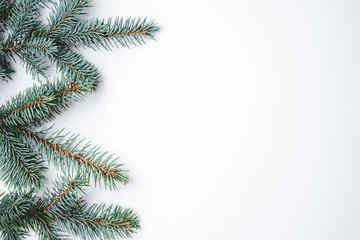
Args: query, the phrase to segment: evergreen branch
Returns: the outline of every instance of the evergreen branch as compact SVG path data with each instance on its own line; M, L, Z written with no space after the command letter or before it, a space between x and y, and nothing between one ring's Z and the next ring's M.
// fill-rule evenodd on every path
M20 129L19 132L35 140L40 143L42 143L49 147L53 150L57 151L77 161L80 165L80 166L83 164L91 166L100 171L105 175L110 175L114 178L118 178L118 170L116 169L110 169L107 167L103 166L100 164L89 160L84 158L84 154L83 153L77 154L73 152L66 149L58 144L53 143L46 139L38 136L28 130Z
M77 184L75 180L73 181L72 181L68 187L54 200L51 203L44 211L45 212L49 211L49 209L62 199L67 193L73 189L75 189L76 185Z
M139 222L137 214L132 211L132 209L124 209L120 206L112 206L114 205L107 206L104 204L94 204L89 207L85 204L81 205L77 210L64 212L64 215L59 216L56 218L59 226L74 236L80 236L84 239L119 239L129 237L139 229Z
M26 70L26 72L31 73L33 79L38 78L41 76L45 77L43 78L48 78L48 74L46 72L49 68L49 66L43 63L41 58L39 58L25 52L23 52L17 56L19 56L19 57L22 61L25 66Z
M6 133L4 129L0 129L0 146L1 154L0 158L1 162L0 171L0 178L8 185L15 187L35 187L39 188L42 183L44 170L46 169L43 165L43 161L38 159L38 155L33 152L24 144L18 141L15 136L11 133L7 131ZM18 176L14 179L13 176Z
M0 240L21 240L25 239L26 236L28 236L28 232L21 228L16 228L16 227L9 224L5 226L0 226Z
M21 228L25 236L29 229L32 229L38 232L40 239L46 240L53 239L66 239L61 237L65 236L58 233L59 229L54 225L55 222L48 213L41 211L43 201L41 201L33 195L35 189L31 189L25 192L19 191L11 192L3 196L0 200L0 215L1 213L0 222L0 231L4 232L12 232L16 233ZM15 237L10 234L6 234L12 237Z
M160 29L154 22L134 18L101 20L97 19L81 21L90 0L46 0L0 0L0 78L5 81L9 80L14 70L10 63L19 59L33 77L47 76L48 59L63 76L58 80L38 85L21 92L0 107L0 179L11 188L30 190L13 191L7 194L0 194L0 240L17 240L24 239L30 230L35 230L40 240L68 240L67 232L86 240L103 239L114 239L130 237L139 227L137 215L130 209L123 210L120 206L107 206L103 204L94 204L89 207L83 200L84 193L82 187L88 185L90 177L98 185L104 184L106 188L115 189L118 182L127 183L128 179L117 159L105 152L101 152L98 147L77 139L78 135L57 131L50 133L50 128L37 131L32 130L50 120L70 107L74 101L82 101L86 94L95 91L101 75L94 65L72 49L84 45L95 49L104 48L109 50L114 47L143 44L148 39L154 39L153 34ZM44 197L36 196L42 185L45 170L43 157L56 167L71 173L77 172L76 178L64 177L56 181L52 191L44 191ZM40 22L40 9L46 6L51 1L52 8L46 25Z
M7 43L10 44L14 42L18 37L27 35L27 34L32 32L32 30L38 28L40 25L40 21L36 19L40 16L39 8L47 6L46 5L47 0L18 0L15 5L11 9L8 23L11 33L7 39Z
M1 201L0 210L1 215L0 220L0 227L9 224L7 223L15 224L16 222L17 227L28 228L26 220L26 216L30 210L34 209L35 199L33 195L35 189L31 189L27 191L21 191L17 190L17 191L2 195L0 201Z
M37 230L39 237L40 240L65 240L69 239L67 235L61 234L59 233L60 231L57 226L56 226L54 221L50 221L48 220L46 221L41 221L39 225L35 230Z
M144 20L133 18L128 18L125 20L122 18L117 18L113 21L112 19L108 19L109 31L105 36L105 40L108 40L110 45L118 47L118 43L124 47L129 47L129 44L133 44L133 45L145 43L146 38L150 39L154 39L153 34L159 30L159 28L154 21L147 22L146 17ZM107 45L106 41L103 43Z
M81 88L79 83L71 82L71 86L62 90L57 92L56 95L56 96L60 97L71 93L79 93L81 92Z
M7 23L9 16L10 11L14 4L14 0L0 0L0 31L3 32L7 29Z
M79 195L83 195L85 193L81 187L88 186L88 180L82 177L78 173L74 178L68 177L64 177L55 181L53 191L45 194L45 203L47 202L46 206L43 210L44 213L48 212L51 215L60 212L65 208L72 205L73 203L77 201Z
M35 190L31 188L28 192L24 193L16 192L12 194L7 194L1 197L1 200L2 204L0 208L1 217L0 218L1 223L2 221L10 219L19 221L26 213L31 207L28 200L27 196L33 194L31 193Z
M114 46L119 47L119 44L124 47L129 47L130 44L136 45L145 43L145 39L154 39L153 34L159 30L159 28L153 21L149 22L145 19L143 20L134 18L118 19L109 19L107 23L103 20L93 19L79 22L64 31L57 39L65 44L74 46L78 48L79 46L84 45L96 49L102 47L109 50Z
M9 52L20 52L25 51L29 54L33 54L39 57L43 57L50 56L52 52L56 52L57 51L57 47L52 39L42 38L44 37L37 37L35 36L28 40L18 43L16 43L16 45L12 44L3 46L4 47L0 50L6 53Z
M39 46L31 45L19 45L17 46L13 46L11 47L7 46L2 49L2 51L20 51L26 49L33 49L46 50L50 50L50 48L48 47Z
M67 74L71 74L75 75L79 78L88 78L92 79L96 84L100 78L100 74L93 64L84 59L81 55L68 48L61 48L57 53L53 53L51 59L58 69L63 72Z
M53 82L49 82L40 86L34 86L17 95L7 102L6 106L0 107L0 121L7 125L17 125L21 126L30 125L38 125L39 123L46 122L54 118L56 114L60 114L62 110L66 110L69 108L73 101L81 101L88 92L94 91L97 83L96 83L89 79L80 80L76 76L66 75L60 80Z
M26 109L31 108L37 105L42 105L44 102L44 98L42 97L38 99L25 105L15 109L10 112L6 114L3 115L6 116L6 117L18 112L22 111Z
M58 41L69 46L74 46L77 48L83 44L84 45L90 47L95 47L98 49L100 46L101 40L106 33L108 29L108 25L103 20L95 19L80 21L70 27L65 29L56 39Z
M106 187L112 189L116 189L116 182L121 182L125 184L129 181L128 177L121 172L125 171L121 169L122 164L116 164L116 159L112 159L112 155L105 157L106 153L100 153L98 148L96 146L91 148L90 143L86 144L82 149L78 150L78 145L85 140L77 141L77 135L70 135L70 133L64 134L60 131L54 133L48 137L46 136L50 129L46 129L40 132L36 133L26 129L19 129L19 133L28 138L23 140L28 142L32 140L39 144L43 152L47 155L47 159L51 160L54 165L63 169L69 165L77 167L73 170L79 171L80 169L85 174L90 171L95 182L100 184L100 178L104 181Z
M70 26L74 24L85 14L84 9L89 7L89 0L60 0L54 7L52 12L49 18L49 23L48 36L51 37L57 36L60 34Z
M3 53L12 57L14 55L18 56L26 67L26 71L31 73L34 78L42 76L46 78L47 77L46 70L48 70L49 66L45 64L43 58L51 55L52 53L57 51L57 46L55 45L53 40L44 38L34 37L32 39L24 41L20 43L12 44L4 46L0 49Z
M11 65L5 58L0 58L0 76L2 80L6 81L11 79L11 74L15 72L14 68Z
M48 96L39 96L28 99L25 98L21 103L19 102L13 102L13 107L6 110L5 111L0 118L1 121L8 126L13 125L28 125L35 124L39 121L45 122L49 120L54 118L54 114L51 110L52 104L55 100L55 97L52 95ZM19 100L20 93L16 98L12 98L13 100Z

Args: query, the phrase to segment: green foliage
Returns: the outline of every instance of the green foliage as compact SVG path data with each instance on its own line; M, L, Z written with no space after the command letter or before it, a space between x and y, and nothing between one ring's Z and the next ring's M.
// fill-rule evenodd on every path
M25 129L19 129L19 138L24 142L30 145L37 146L37 152L39 152L53 165L58 169L72 173L79 173L93 179L95 184L101 185L103 183L107 187L111 189L116 189L116 183L119 182L124 184L128 183L129 179L125 174L121 164L117 163L117 159L113 155L106 152L101 152L99 146L94 146L89 142L85 142L85 139L78 140L79 135L64 132L64 129L60 131L51 131L53 128L46 128L38 132Z
M5 131L4 129L0 129L0 149L1 153L0 166L1 172L0 174L1 180L5 181L6 185L14 187L40 187L42 183L44 176L44 172L45 168L43 165L39 155L26 145L19 141L14 134L9 131Z
M104 48L109 50L113 47L129 47L129 45L145 44L145 39L154 39L153 33L159 29L153 21L147 22L145 18L144 20L133 18L124 19L122 18L117 18L115 19L109 19L108 21L96 19L92 19L80 22L67 29L58 39L66 45L72 45L76 47L83 46L87 46L96 49Z
M128 47L132 45L144 44L147 39L152 39L159 28L154 22L139 18L93 19L82 19L90 5L90 0L0 0L0 80L10 81L14 72L13 62L20 61L34 79L45 78L46 82L34 86L17 94L0 107L0 178L10 189L9 193L0 195L0 239L14 240L25 239L30 230L34 230L40 239L69 239L72 235L86 239L116 239L129 237L139 229L138 217L132 210L113 205L97 204L88 205L84 200L85 188L91 183L115 190L118 183L126 184L129 180L123 167L112 154L101 151L99 147L81 139L79 135L47 128L39 129L43 124L51 121L59 114L69 109L73 103L84 100L87 94L95 91L101 76L97 68L75 50L83 46L97 50L102 49L110 50L115 47ZM66 174L56 181L51 191L44 184L46 170L45 161ZM56 80L49 80L48 71L50 67L55 67L60 74ZM45 22L40 21L41 8L50 8L50 14Z
M52 120L56 115L69 108L74 101L80 101L84 99L86 93L94 91L97 86L97 82L95 82L90 79L77 77L74 73L73 75L67 75L58 80L39 85L35 85L11 98L0 110L0 119L2 123L8 126L18 127L27 126L37 126L45 122Z
M132 233L139 229L138 216L130 209L124 209L120 206L100 204L95 204L88 206L79 199L77 206L77 210L73 211L67 211L67 213L72 212L76 213L72 215L68 214L57 218L61 229L66 229L71 235L80 237L85 240L90 239L111 239L130 238Z
M88 186L88 180L80 175L73 177L66 176L57 180L54 185L52 191L46 191L42 193L43 197L38 197L40 190L31 189L27 191L14 191L7 194L3 194L0 200L0 239L24 239L30 229L38 233L39 239L43 240L54 239L69 239L69 236L76 236L86 240L95 239L119 239L129 237L139 228L138 216L130 209L124 209L120 206L116 205L96 204L89 205L83 200L84 193L84 187Z
M71 50L71 47L86 46L97 49L101 47L109 50L113 47L126 46L145 43L145 39L153 39L153 34L158 31L159 27L152 21L149 22L141 19L131 18L125 19L121 18L105 20L101 19L95 19L81 20L82 16L86 14L85 10L89 7L89 0L60 0L53 4L49 4L49 1L43 0L28 0L8 1L1 0L0 6L4 15L0 19L0 29L7 29L9 35L0 41L1 45L0 53L2 61L7 61L16 57L22 61L28 71L35 79L41 76L47 77L46 71L49 67L44 59L49 59L52 65L55 65L59 71L66 73L75 73L83 77L88 77L97 82L100 75L96 68L82 57L81 55ZM50 5L51 12L45 25L39 20L40 8ZM0 74L5 81L9 79L12 74Z

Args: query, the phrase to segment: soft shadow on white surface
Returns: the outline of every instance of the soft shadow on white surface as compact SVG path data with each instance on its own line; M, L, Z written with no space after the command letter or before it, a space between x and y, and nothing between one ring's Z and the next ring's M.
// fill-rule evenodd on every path
M99 68L103 75L100 89L83 103L79 103L56 119L56 127L76 132L120 156L132 179L129 185L119 187L118 193L92 188L88 192L90 201L114 203L133 208L140 214L142 229L134 240L216 240L221 239L238 240L319 240L360 239L360 179L359 175L360 101L359 96L360 30L360 1L325 0L267 1L263 0L241 1L171 1L167 0L137 1L94 0L91 15L104 18L119 16L146 16L157 21L162 28L156 40L140 47L98 52L87 49L81 52ZM18 73L13 83L1 86L0 102L32 81L20 81Z

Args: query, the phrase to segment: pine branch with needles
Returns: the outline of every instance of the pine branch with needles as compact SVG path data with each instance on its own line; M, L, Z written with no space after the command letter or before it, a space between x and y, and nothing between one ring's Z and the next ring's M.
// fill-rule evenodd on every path
M40 240L56 239L63 240L78 236L82 239L118 239L131 237L139 228L138 215L128 208L100 203L88 204L84 199L86 187L93 183L111 190L116 190L118 185L128 183L129 179L123 166L114 155L87 141L76 134L43 125L52 121L58 115L69 110L74 103L85 100L87 94L95 92L102 76L97 68L77 51L80 47L86 47L96 50L102 49L109 50L116 48L145 44L147 40L151 40L159 29L154 21L138 18L83 19L91 5L90 0L0 0L0 79L5 82L12 81L15 72L14 63L19 62L31 76L40 81L31 87L20 92L0 106L0 179L8 188L8 192L0 194L0 240L13 240L26 239L30 230L34 230ZM62 172L51 188L45 183L47 170L50 166ZM49 9L49 15L45 21L41 20L41 13L44 8ZM57 71L56 79L50 79L49 72L52 67Z

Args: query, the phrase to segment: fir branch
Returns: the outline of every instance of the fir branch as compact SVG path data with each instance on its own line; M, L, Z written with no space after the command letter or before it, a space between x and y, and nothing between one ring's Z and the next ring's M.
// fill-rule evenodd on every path
M40 76L43 76L44 78L48 78L48 75L46 71L49 69L49 66L44 63L41 58L34 56L25 52L22 52L22 53L18 55L22 62L25 67L26 71L32 75L33 79L39 79Z
M0 231L13 238L18 239L16 234L20 229L26 237L28 231L31 229L36 230L41 240L57 239L65 239L63 234L59 234L60 231L56 225L54 220L48 213L44 213L42 209L43 207L43 201L34 196L34 189L30 189L29 191L19 191L11 192L3 196L0 200ZM15 233L15 236L10 234Z
M29 235L28 232L21 228L16 228L16 227L9 224L8 224L4 226L0 226L0 240L21 240L25 239L25 237Z
M6 114L3 115L6 117L7 117L18 112L22 111L26 109L31 108L37 105L42 105L44 102L44 98L42 97L38 99L25 105L15 109L10 112Z
M50 211L48 210L64 197L67 193L73 189L75 189L77 183L74 179L74 181L72 181L68 187L54 200L53 199L53 203L52 201L49 206L45 208L44 212Z
M46 169L43 165L43 161L39 159L38 155L35 153L23 143L19 142L13 134L0 128L0 155L1 153L0 159L1 163L0 170L0 177L5 183L7 185L15 187L17 186L28 187L35 187L39 188L41 186L44 176L43 174ZM13 176L18 176L14 179Z
M0 58L0 76L2 80L6 81L11 80L11 74L15 72L14 68L11 65L9 61L8 61L4 58Z
M23 37L32 32L32 30L38 28L40 25L40 21L37 19L40 15L39 9L46 6L48 0L18 0L15 4L11 9L8 22L9 27L11 32L7 40L7 44L11 44L19 37Z
M45 199L46 206L43 210L44 213L48 212L51 215L60 212L65 208L72 205L72 203L77 201L78 197L83 195L84 193L83 187L89 184L87 178L81 177L79 174L73 177L66 176L62 178L55 181L53 189L51 192L45 193Z
M137 214L133 212L133 210L128 208L124 209L120 206L101 204L94 204L89 207L80 201L76 204L77 208L61 213L55 216L56 221L60 228L72 235L81 237L85 240L90 239L114 239L129 238L140 228Z
M2 196L0 200L0 232L3 234L1 239L24 239L28 234L29 229L34 227L36 224L37 218L33 218L33 214L28 214L36 209L36 199L33 195L35 189L31 189L28 191L18 191L11 192Z
M74 24L79 21L82 16L85 15L84 9L89 7L89 0L60 0L53 8L53 10L49 18L49 23L48 36L51 37L57 36L60 34L70 26Z
M40 240L67 240L69 239L67 235L62 234L61 231L56 225L55 221L51 220L44 220L46 221L41 221L36 228L33 229L37 231Z
M52 55L52 53L57 51L57 47L53 40L39 37L32 37L31 39L19 43L3 46L1 49L1 51L8 55L13 57L13 55L18 56L26 67L27 72L30 72L34 78L41 76L46 78L47 76L46 72L49 67L44 61L44 57L48 57Z
M52 52L56 52L57 51L57 47L52 39L45 38L41 37L32 36L29 40L26 40L22 42L16 43L16 45L13 44L4 46L1 50L1 51L6 52L18 52L25 51L28 53L33 54L39 57L45 57L51 55Z
M134 18L120 19L116 18L115 20L111 19L107 21L98 19L92 19L79 22L65 30L57 39L65 44L77 47L84 45L96 49L102 47L108 50L115 46L119 48L119 44L124 47L129 47L130 44L136 45L145 43L145 39L154 39L153 34L159 30L159 27L153 21L147 22L146 18L143 20Z
M48 59L62 75L61 79L34 86L16 95L0 107L0 178L9 187L19 189L31 189L31 191L14 191L0 196L0 240L14 240L23 239L30 230L35 230L41 240L49 239L64 240L69 238L64 232L86 239L115 239L129 237L139 228L137 215L130 209L123 210L120 206L107 206L103 204L94 204L89 207L83 200L83 187L88 185L90 177L95 183L115 190L118 182L127 183L128 179L117 159L105 152L101 152L99 147L78 139L78 135L56 131L51 133L49 128L38 131L33 129L48 121L69 108L73 102L83 100L86 94L95 91L101 75L94 65L73 49L84 45L95 49L104 48L109 50L114 47L144 44L146 39L153 39L153 34L160 29L154 22L134 18L102 20L98 19L82 20L91 0L59 0L55 3L51 0L0 0L0 37L0 79L8 81L14 71L11 62L20 59L28 72L34 77L47 77ZM44 196L40 198L37 194L42 185L45 170L43 157L52 164L70 174L76 172L76 178L64 177L56 181L53 190L49 192L44 189ZM40 23L40 9L46 7L49 2L53 6L47 23Z
M68 94L75 93L80 93L81 91L80 83L71 82L71 86L62 90L57 92L56 95L56 96L60 97Z
M146 17L144 20L133 18L128 18L125 20L122 18L116 18L115 20L111 19L108 19L109 31L104 37L103 43L107 48L109 43L112 47L114 44L117 48L119 44L124 47L129 47L130 44L134 45L141 44L145 44L145 39L155 39L153 34L159 30L159 28L154 21L147 22Z
M74 101L82 101L86 93L94 91L96 87L97 83L89 79L79 79L75 76L67 75L60 80L53 82L49 82L40 86L34 86L18 94L9 101L8 101L6 105L0 108L0 121L9 126L12 125L19 126L38 125L38 124L52 120L55 116L55 114L59 114L69 108Z
M45 154L50 162L58 168L68 168L68 166L75 166L74 171L81 171L85 174L90 172L96 184L100 184L100 180L104 181L105 187L112 189L116 189L116 182L121 182L125 184L129 181L128 177L121 172L125 171L121 169L122 164L117 164L116 159L112 159L112 155L106 157L106 152L104 153L99 152L99 148L95 147L91 147L90 142L80 149L78 149L79 144L85 140L77 141L78 136L70 133L64 134L60 131L54 133L47 137L50 129L45 129L37 133L31 131L26 129L19 129L19 133L28 138L23 140L29 142L34 141L42 148L41 153Z
M34 189L29 189L28 191L24 191L18 190L14 192L2 195L0 201L1 201L0 210L1 215L0 218L0 225L10 221L21 222L22 222L22 220L29 210L33 208L34 203L33 201L33 197ZM23 228L26 225L22 224L21 224Z
M9 16L10 11L14 4L14 0L0 0L0 31L3 32L7 29L7 23Z
M101 76L95 66L86 60L79 54L68 48L60 48L58 52L52 54L51 58L52 62L56 65L59 70L67 74L72 74L79 78L88 78L92 79L96 84Z
M30 96L24 96L24 99L19 99L20 94L15 98L11 98L14 102L10 105L8 104L6 105L10 106L7 109L3 108L4 112L1 114L0 119L3 123L9 126L12 125L29 125L37 123L39 121L44 121L49 120L54 118L54 114L50 111L52 104L55 100L55 98L53 95L47 96L32 96L30 99ZM10 107L11 105L14 107Z
M69 46L74 46L77 48L83 45L90 47L99 49L101 40L108 30L108 26L103 20L95 19L80 21L70 27L65 29L56 39L58 41Z

